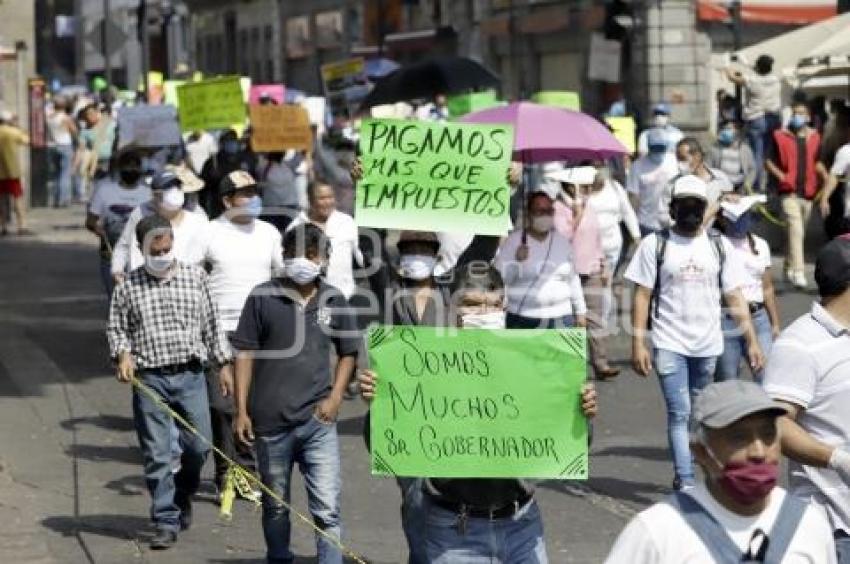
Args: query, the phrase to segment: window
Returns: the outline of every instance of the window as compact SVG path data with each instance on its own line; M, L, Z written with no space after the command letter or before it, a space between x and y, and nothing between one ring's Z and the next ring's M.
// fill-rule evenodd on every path
M316 14L316 43L319 48L330 48L335 47L341 44L343 40L343 16L340 10L321 12Z
M310 28L308 16L289 17L286 22L286 53L289 58L298 58L306 56L310 50Z

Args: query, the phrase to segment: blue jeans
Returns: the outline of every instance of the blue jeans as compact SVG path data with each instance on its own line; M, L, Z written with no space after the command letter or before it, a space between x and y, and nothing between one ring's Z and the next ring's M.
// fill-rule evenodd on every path
M53 148L55 153L57 165L56 173L57 171L56 193L54 196L54 207L67 206L71 202L73 186L72 167L72 162L74 154L74 148L70 145L57 145Z
M423 478L400 477L396 479L402 495L401 516L402 526L408 547L408 564L428 564L425 548L425 532L427 524L425 507L424 503Z
M724 335L724 350L717 363L716 381L723 381L738 378L741 359L746 357L747 350L746 341L741 334L733 317L725 313L722 319L722 328ZM752 315L752 321L759 344L765 356L769 354L773 339L770 320L766 310L762 307ZM761 383L763 376L763 369L753 373L753 377L756 382Z
M756 175L753 187L755 191L761 191L766 178L764 170L764 164L768 150L773 142L772 136L774 131L781 126L781 119L778 114L770 113L766 113L763 117L757 118L746 122L746 136L749 144L753 152L756 169Z
M676 479L683 485L690 485L694 483L694 470L689 445L689 423L692 399L711 381L715 371L717 357L689 357L664 349L655 349L653 362L658 375L667 410L668 436L668 443L672 454Z
M151 518L157 528L178 531L180 510L175 503L175 495L189 497L197 491L200 481L201 471L208 453L211 434L206 383L203 371L165 375L148 372L141 372L140 381L157 393L167 404L196 428L206 441L188 433L184 434L180 473L171 474L171 439L172 417L155 404L151 399L137 390L133 392L133 412L135 426L144 461L144 470L147 486L152 497Z
M112 275L111 268L111 260L101 256L100 259L99 271L104 290L106 292L108 301L111 301L113 291L115 286Z
M557 318L544 319L542 318L533 318L522 316L508 312L506 315L506 328L511 329L550 329L569 328L575 326L575 321L573 316L569 315Z
M341 538L340 511L340 494L341 488L339 451L336 424L324 424L312 416L307 422L275 435L257 436L255 443L258 470L263 484L289 503L290 499L292 467L297 462L304 479L308 497L308 507L316 526L337 539ZM262 522L267 548L268 563L290 563L294 561L294 556L290 549L291 528L288 510L264 492ZM339 549L322 536L316 535L318 564L342 564L342 555Z
M842 531L835 531L834 537L836 548L838 564L850 564L850 535Z
M548 559L544 539L542 519L536 501L532 500L513 517L500 519L493 519L470 517L467 522L465 534L460 532L458 526L458 515L428 502L426 497L427 512L426 543L427 558L430 564L548 564Z

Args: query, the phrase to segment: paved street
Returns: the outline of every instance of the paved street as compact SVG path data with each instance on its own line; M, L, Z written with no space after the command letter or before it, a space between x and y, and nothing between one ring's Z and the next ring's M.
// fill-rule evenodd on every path
M222 522L209 496L196 502L196 523L170 552L150 553L144 540L151 534L147 519L148 496L141 478L141 466L130 414L130 388L115 381L108 360L104 333L106 306L97 275L98 261L94 239L82 230L82 209L35 213L33 224L38 236L28 239L0 239L0 513L4 526L0 534L0 562L31 563L53 562L260 563L264 555L259 512L245 502L236 502L232 522ZM666 494L673 475L666 450L664 409L656 382L639 379L628 368L617 380L599 384L601 412L595 427L589 482L543 483L537 495L543 510L551 562L600 562L629 516ZM368 460L361 435L364 406L359 400L346 402L340 419L343 465L343 519L346 544L371 562L400 562L404 551L398 515L399 498L394 481L369 477ZM787 292L780 282L782 317L789 321L807 308L812 296ZM295 552L305 556L313 553L311 532L301 524L293 525ZM624 368L628 342L621 336L613 346L616 363ZM293 484L294 506L306 512L303 488L299 481Z

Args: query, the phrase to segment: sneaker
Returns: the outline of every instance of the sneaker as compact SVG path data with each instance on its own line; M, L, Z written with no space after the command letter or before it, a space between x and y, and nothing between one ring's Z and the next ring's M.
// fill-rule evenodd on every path
M245 476L240 472L234 472L234 485L238 496L248 501L258 504L261 502L261 492L253 486Z
M808 285L807 281L803 272L798 271L792 274L791 282L794 287L802 290L806 289Z
M191 497L183 494L177 493L175 496L175 505L177 505L180 510L180 514L179 518L181 530L187 530L191 527L193 515Z
M692 489L696 486L691 479L683 479L679 477L676 477L673 482L672 486L675 491L687 491Z
M153 550L166 550L172 547L176 542L177 538L177 534L175 531L163 529L157 529L156 533L150 542L150 548Z

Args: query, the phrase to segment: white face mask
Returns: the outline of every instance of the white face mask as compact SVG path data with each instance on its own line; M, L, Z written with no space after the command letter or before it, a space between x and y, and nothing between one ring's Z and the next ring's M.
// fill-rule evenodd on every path
M295 284L303 286L311 283L319 276L321 269L320 265L304 257L298 257L284 260L284 272L285 276L292 280Z
M660 114L654 116L653 122L656 127L666 127L669 123L670 119L668 115Z
M183 207L185 200L185 195L181 189L177 188L168 188L164 193L161 202L161 207L168 211L178 211Z
M145 255L145 265L148 272L154 276L160 277L164 277L174 262L175 256L173 249L166 254L157 256L149 255Z
M679 170L682 175L688 175L692 173L692 170L690 165L691 164L686 161L680 161L679 163L678 161L678 166Z
M401 276L408 279L417 281L429 278L432 274L436 264L436 257L428 255L417 255L409 254L400 256L400 264Z
M554 220L553 216L547 215L540 216L533 216L531 224L534 231L541 233L548 232L552 230L554 226Z
M494 311L486 313L478 313L461 315L461 327L466 328L499 329L504 329L506 325L506 315L504 311Z

